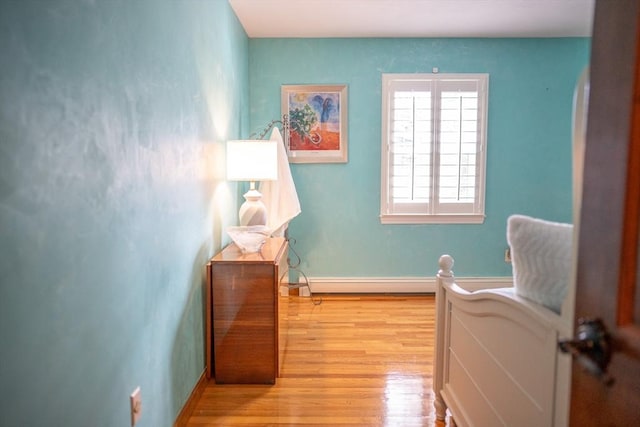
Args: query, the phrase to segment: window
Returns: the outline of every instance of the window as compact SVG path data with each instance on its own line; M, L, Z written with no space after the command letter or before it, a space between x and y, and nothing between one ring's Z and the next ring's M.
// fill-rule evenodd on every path
M482 223L484 219L484 201L488 74L382 74L382 154L381 223L386 224L419 223Z

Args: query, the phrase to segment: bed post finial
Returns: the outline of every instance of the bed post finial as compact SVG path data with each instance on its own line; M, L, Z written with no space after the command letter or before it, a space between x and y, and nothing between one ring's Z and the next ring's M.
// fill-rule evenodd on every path
M445 324L447 321L447 290L446 285L454 283L454 278L452 268L454 264L454 258L447 254L440 256L438 263L440 268L436 277L436 340L434 360L433 388L435 395L434 404L437 420L444 421L446 417L447 406L441 393L445 383L444 370L445 350Z
M439 259L439 265L440 269L438 273L441 277L452 277L453 273L452 268L454 264L454 258L447 254L443 254Z

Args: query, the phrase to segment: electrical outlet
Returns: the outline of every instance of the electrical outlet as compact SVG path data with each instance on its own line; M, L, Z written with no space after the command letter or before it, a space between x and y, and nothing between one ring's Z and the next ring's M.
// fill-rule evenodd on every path
M505 254L504 259L506 263L511 263L512 261L511 257L510 248L508 248L505 250Z
M140 417L141 417L142 411L141 391L139 385L133 392L130 396L131 423L131 427L135 426Z

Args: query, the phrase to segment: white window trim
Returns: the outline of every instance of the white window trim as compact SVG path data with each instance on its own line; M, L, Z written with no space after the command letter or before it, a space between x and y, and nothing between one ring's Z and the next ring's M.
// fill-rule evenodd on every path
M485 218L485 214L466 214L464 215L448 214L381 214L380 217L381 224L482 224Z
M487 125L489 74L382 74L382 144L381 167L381 201L380 220L382 224L480 224L484 222L485 216L484 203L485 199L486 171ZM477 196L473 213L440 213L428 212L425 207L423 213L413 212L394 213L390 212L389 194L390 152L389 140L391 105L391 95L390 84L400 82L415 83L427 80L448 80L477 80L481 85L480 107L482 116L479 121L481 128L479 132L480 140L479 144L480 152L477 158L477 178L476 188ZM434 179L437 179L436 171Z

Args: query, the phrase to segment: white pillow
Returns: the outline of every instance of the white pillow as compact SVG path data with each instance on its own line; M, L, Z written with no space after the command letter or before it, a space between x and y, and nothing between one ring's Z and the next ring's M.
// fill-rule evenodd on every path
M510 246L512 260L514 285L516 294L545 306L559 314L563 301L566 295L572 268L572 250L573 228L571 224L552 222L521 215L513 215L508 218L507 229L507 240Z

